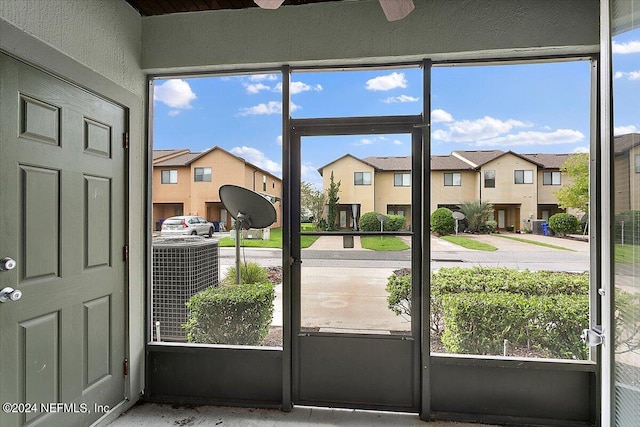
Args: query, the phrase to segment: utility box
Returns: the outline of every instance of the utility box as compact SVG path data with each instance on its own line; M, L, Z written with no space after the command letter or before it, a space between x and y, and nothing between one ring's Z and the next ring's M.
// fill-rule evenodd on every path
M153 239L152 246L152 315L154 340L158 340L157 333L158 329L161 341L186 341L186 330L180 326L187 322L188 314L186 302L195 294L211 286L218 286L219 280L219 249L218 240L210 238L206 239L198 236L164 237ZM159 322L159 328L155 325Z
M352 235L344 235L343 238L343 248L354 248L354 236Z

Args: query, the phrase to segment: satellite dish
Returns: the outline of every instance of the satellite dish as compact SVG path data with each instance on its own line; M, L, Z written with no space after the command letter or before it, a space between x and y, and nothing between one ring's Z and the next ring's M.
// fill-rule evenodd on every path
M378 214L377 217L378 221L383 222L385 222L389 220L389 217L386 216L382 214Z
M229 213L235 220L241 224L238 228L264 228L270 226L276 219L276 210L272 203L260 194L245 188L234 185L222 185L219 190L219 195L222 202Z
M219 190L219 197L228 212L236 221L236 284L240 284L241 280L240 261L240 235L239 231L244 228L265 228L271 225L275 221L277 216L275 208L272 203L260 194L245 188L234 185L222 185Z
M465 215L461 212L457 211L452 213L452 217L457 220L461 220L465 219Z

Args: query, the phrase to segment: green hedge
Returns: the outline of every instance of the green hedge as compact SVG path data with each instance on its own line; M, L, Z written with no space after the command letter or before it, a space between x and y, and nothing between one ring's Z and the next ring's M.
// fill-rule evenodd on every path
M587 359L587 348L580 338L580 333L588 324L588 296L569 296L565 295L543 296L527 296L508 293L459 293L444 295L442 301L443 306L444 330L442 334L442 342L448 352L455 353L501 355L503 347L503 342L506 338L510 345L534 348L547 357L558 358Z
M268 334L273 315L273 302L275 298L275 293L273 285L269 283L258 283L256 284L243 284L208 288L192 296L186 305L189 310L189 317L184 327L188 333L187 337L189 342L216 344L257 345L261 343Z
M583 328L588 328L588 299L589 279L588 274L579 274L544 271L531 272L505 268L486 268L482 267L466 268L455 267L442 269L431 274L430 328L436 334L440 334L446 350L451 353L502 354L503 339L508 339L511 345L528 346L536 349L547 357L574 358L586 358L586 349L579 338ZM396 314L411 316L411 276L398 276L394 274L387 280L388 307Z
M371 232L380 231L380 222L377 218L380 213L373 211L362 214L359 220L359 227L361 231L367 231ZM404 227L406 220L405 216L397 215L386 215L389 219L383 223L383 231L399 231Z

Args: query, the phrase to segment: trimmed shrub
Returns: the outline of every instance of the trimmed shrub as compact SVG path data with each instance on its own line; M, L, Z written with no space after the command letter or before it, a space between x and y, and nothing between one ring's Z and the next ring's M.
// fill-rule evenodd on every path
M455 232L455 220L452 216L452 211L445 207L436 209L431 215L430 220L431 227L431 231L436 233L440 235L445 235L450 234Z
M387 284L385 289L390 294L387 298L388 308L397 315L411 317L412 290L412 275L407 275L401 276L394 274L388 278Z
M502 354L503 339L508 339L512 345L525 345L535 348L549 357L569 357L583 358L581 341L576 341L582 330L588 326L588 317L583 316L588 310L589 275L583 274L543 271L521 271L513 269L476 267L470 268L453 267L440 269L437 273L431 273L430 329L437 334L442 333L442 339L448 351L455 353ZM394 275L388 278L386 289L389 294L387 301L389 309L398 315L411 316L411 276ZM453 297L454 302L444 303ZM469 333L478 337L468 338Z
M240 267L241 279L241 283L261 283L268 282L268 273L267 269L254 262L250 262L246 263L241 263ZM232 285L236 283L236 268L233 264L226 272L223 280L223 284L228 285Z
M549 227L555 234L560 236L564 236L568 234L573 233L577 230L578 225L578 221L576 217L570 214L564 213L559 213L551 216L548 221Z
M273 315L273 302L275 298L274 286L269 283L255 283L216 287L211 287L192 296L186 304L190 312L187 322L183 327L188 331L187 337L189 342L199 343L245 345L259 345L268 334Z
M375 211L371 211L361 215L359 222L360 231L367 231L371 232L380 231L380 222L376 217L381 214ZM385 215L390 219L383 223L383 231L396 231L401 230L404 226L406 219L404 216L398 215Z
M512 345L525 346L539 350L547 357L560 358L586 359L588 350L580 338L580 331L588 326L588 296L569 296L565 295L545 296L527 296L508 293L461 293L444 295L442 300L443 304L445 329L442 335L442 343L448 351L454 353L501 355L505 338Z
M481 226L480 231L483 233L489 233L487 234L495 233L497 230L497 222L495 221L490 220L488 221L487 221Z

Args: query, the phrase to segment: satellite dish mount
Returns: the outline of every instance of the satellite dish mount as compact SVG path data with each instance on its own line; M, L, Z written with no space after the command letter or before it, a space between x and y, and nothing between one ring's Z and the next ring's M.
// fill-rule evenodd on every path
M222 185L219 190L220 199L228 212L236 222L235 230L236 234L235 250L236 254L236 284L241 284L240 255L240 231L243 229L256 228L264 228L268 227L275 222L277 215L274 207L272 203L260 194L245 188L234 185Z

